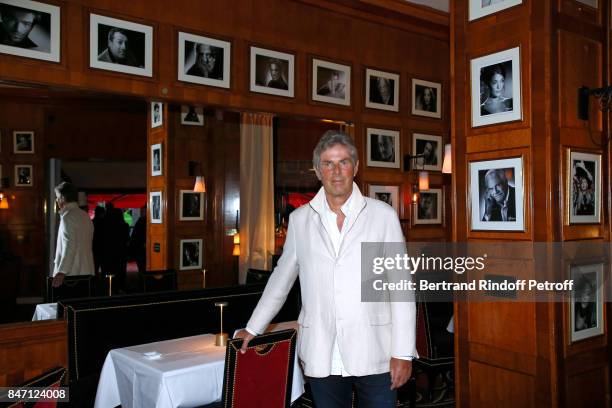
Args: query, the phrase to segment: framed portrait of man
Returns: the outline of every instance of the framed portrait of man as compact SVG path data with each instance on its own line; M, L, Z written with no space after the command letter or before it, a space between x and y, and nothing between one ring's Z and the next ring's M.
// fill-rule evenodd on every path
M443 158L442 153L442 136L414 133L412 139L412 156L419 156L414 159L414 169L418 170L437 171L441 171Z
M366 142L367 166L372 167L395 168L400 169L400 132L396 130L372 128L366 128Z
M152 77L153 67L153 27L137 23L94 14L90 14L90 67L129 74Z
M251 46L250 51L250 91L288 97L294 97L294 55L292 54Z
M507 50L477 58L471 60L471 93L472 127L496 124L514 121L522 119L520 60L520 46Z
M187 270L202 269L202 249L203 239L184 239L180 241L180 270Z
M592 264L580 264L570 265L570 278L573 282L573 285L570 297L569 317L570 339L571 343L604 334L604 302L603 281L604 263L596 263Z
M399 82L400 78L399 74L391 73L368 68L366 71L366 88L365 97L366 95L365 106L368 108L399 112Z
M33 165L15 165L14 170L14 185L17 187L32 187L34 184Z
M199 192L195 192L191 190L180 190L180 201L179 205L180 211L179 216L179 220L184 221L195 221L204 219L204 193Z
M163 173L163 163L162 148L162 144L158 143L151 146L151 176L161 176Z
M394 208L399 215L400 213L399 186L395 185L379 185L369 184L368 187L368 197L376 199L382 201Z
M569 224L599 224L601 221L601 200L602 194L601 171L601 154L582 152L571 149L569 149L567 168L566 184L568 193L566 207L569 213L566 218Z
M473 162L469 162L469 177L471 214L471 230L521 231L525 230L524 219L524 186L522 157Z
M34 154L34 131L13 131L13 143L14 147L13 152L16 154Z
M159 127L163 125L163 102L154 101L152 102L151 103L151 128L155 128Z
M523 0L469 0L469 22L501 11L521 4Z
M312 100L316 101L349 106L351 105L351 66L331 62L315 58L312 58Z
M440 189L431 188L431 189L419 192L418 202L414 206L413 222L415 225L424 224L442 224L442 203L443 199L442 194L442 190Z
M150 192L149 202L150 214L150 222L153 224L162 224L162 213L163 215L162 206L163 205L162 198L162 191Z
M60 19L60 7L31 0L0 0L0 53L55 62L60 62L60 34L61 30Z
M414 115L435 118L441 118L442 83L433 82L412 78L412 114Z
M227 41L182 32L178 32L178 79L181 81L224 88L230 88L230 71L231 43Z
M204 126L204 117L203 108L198 106L190 105L181 105L181 125L198 126Z

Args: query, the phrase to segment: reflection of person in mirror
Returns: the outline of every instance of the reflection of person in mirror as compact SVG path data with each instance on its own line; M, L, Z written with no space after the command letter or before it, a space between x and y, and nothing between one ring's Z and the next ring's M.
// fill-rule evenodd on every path
M98 61L138 67L142 67L142 65L130 50L128 47L129 40L127 31L120 28L114 27L109 30L107 38L107 47L103 52L98 55Z
M346 86L345 83L340 80L340 73L337 71L332 71L329 80L324 84L317 90L317 94L323 96L327 96L335 98L344 99L345 97L345 90Z
M575 325L574 330L577 331L583 330L595 327L597 325L596 308L594 300L596 290L592 282L587 277L583 275L576 283L574 305L575 313L574 319Z
M595 215L595 197L593 185L593 176L589 170L586 167L583 161L576 161L573 167L573 211L574 215Z
M485 175L485 213L481 221L516 221L515 194L515 188L509 185L506 175L503 169L491 169Z
M0 44L15 47L30 49L39 47L29 36L34 27L39 23L42 17L40 12L4 4L0 4Z
M371 139L371 159L375 161L379 161L391 163L395 162L394 137L389 135L372 134Z
M481 105L481 115L486 115L511 111L513 110L513 99L505 96L505 90L506 70L502 64L497 64L486 67L481 70L481 76L485 86L481 88L485 91L486 98Z
M221 48L201 43L197 43L195 47L196 53L196 58L194 64L187 70L186 74L207 78L218 79L222 79L223 75L221 52Z
M283 65L280 60L276 59L271 59L269 63L268 71L269 79L266 85L267 87L279 89L288 90L288 86L287 83L283 77Z

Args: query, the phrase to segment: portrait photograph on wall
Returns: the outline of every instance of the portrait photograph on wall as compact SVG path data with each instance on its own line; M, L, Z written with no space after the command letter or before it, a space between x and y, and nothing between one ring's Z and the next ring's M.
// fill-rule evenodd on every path
M34 131L13 131L13 143L14 147L13 152L16 154L32 154L35 152L34 147Z
M349 66L313 58L312 63L312 100L317 101L349 106L351 105L351 67Z
M442 136L414 133L412 139L412 156L419 156L414 159L414 168L419 170L436 171L442 171Z
M413 222L415 225L424 224L442 224L442 190L439 189L432 188L428 190L420 191L418 201L414 207Z
M185 270L202 269L202 239L185 239L180 241L180 270Z
M154 128L159 127L163 125L163 103L154 101L155 102L151 102L151 127Z
M162 149L162 144L158 143L151 146L151 176L161 176L163 171L162 169L163 164Z
M395 130L371 128L367 128L366 132L367 160L367 166L372 167L395 168L400 169L400 132Z
M471 88L472 126L475 127L514 121L522 119L520 62L520 47L510 49L471 60Z
M264 49L252 46L250 49L250 91L288 97L294 97L294 55L276 51Z
M180 201L179 205L180 211L179 216L179 220L184 221L204 220L204 193L199 192L195 192L191 190L180 190Z
M33 165L15 165L14 172L14 182L15 186L20 187L32 187L34 179L33 178Z
M412 113L413 115L437 118L441 118L442 85L438 83L417 79L412 79Z
M524 219L524 191L522 158L510 158L506 159L473 162L469 163L471 217L471 230L521 231L525 230Z
M90 14L90 67L130 74L152 77L153 67L153 27L132 22L94 14Z
M0 53L55 62L60 62L60 7L35 1L25 0L0 0Z
M601 174L601 155L570 150L569 157L567 181L568 200L567 207L569 210L569 215L568 219L570 224L599 224L601 220L601 197L602 193Z
M370 184L368 187L368 197L376 199L382 201L391 206L395 209L398 214L400 213L399 190L399 186L395 185L376 185Z
M522 3L522 0L469 0L469 19L470 21L504 10Z
M570 265L570 279L574 282L570 298L570 309L569 316L570 338L571 342L582 340L603 334L604 330L603 309L604 305L603 286L603 279L604 263L572 265Z
M150 222L156 224L162 224L162 194L161 190L156 192L150 192L150 200L149 204L150 212Z
M399 76L398 74L381 71L373 69L366 69L366 78L365 107L370 108L398 112L399 110Z
M231 43L227 41L191 34L183 32L178 32L178 79L182 81L187 82L211 86L226 88L230 88L230 71Z
M204 117L203 108L192 105L181 105L181 125L200 126L204 126Z

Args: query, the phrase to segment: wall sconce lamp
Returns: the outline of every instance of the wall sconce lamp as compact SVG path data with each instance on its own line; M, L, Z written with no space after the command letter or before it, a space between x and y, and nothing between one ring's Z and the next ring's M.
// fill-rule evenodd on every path
M447 174L451 174L452 172L452 164L451 145L450 143L445 145L444 154L443 164L442 169L442 173Z
M0 192L0 210L7 210L10 208L8 200L8 196L7 196L2 192Z
M239 219L239 210L237 210L236 213L236 224L235 229L236 227L236 232L233 236L233 245L234 243L233 249L232 256L240 256L240 242L239 223L238 225Z
M196 177L195 184L193 190L195 192L206 192L206 188L205 181L204 177L201 172L201 163L194 161L188 161L189 169L189 177ZM196 174L196 169L200 170Z

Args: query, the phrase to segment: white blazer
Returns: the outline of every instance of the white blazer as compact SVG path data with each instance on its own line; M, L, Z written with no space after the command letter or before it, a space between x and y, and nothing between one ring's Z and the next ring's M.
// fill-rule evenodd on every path
M68 203L64 211L60 214L61 219L58 231L58 237L56 247L53 276L59 273L63 273L67 276L86 275L94 275L94 265L92 248L93 232L93 224L86 212L80 209L76 203Z
M353 184L353 203L343 240L337 257L323 222L325 193L322 187L310 203L297 209L291 214L283 253L247 325L248 329L262 334L271 320L281 308L298 274L301 286L302 308L299 316L298 353L306 376L325 377L330 375L334 340L336 336L343 364L347 372L355 376L378 374L390 371L390 357L416 357L415 336L415 304L411 302L391 302L373 303L361 302L361 242L405 242L397 214L392 207L380 201L363 197L356 184Z

